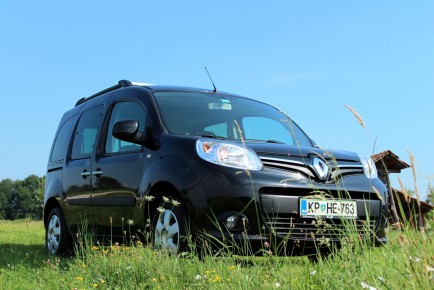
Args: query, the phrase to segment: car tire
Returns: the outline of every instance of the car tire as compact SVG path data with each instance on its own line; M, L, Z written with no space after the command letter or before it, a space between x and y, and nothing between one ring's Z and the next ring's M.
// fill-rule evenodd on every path
M58 207L54 207L50 212L47 220L46 229L46 249L48 254L53 255L60 255L69 253L71 249L71 237L68 231L65 220L62 210Z
M175 200L176 206L169 202L161 202L154 216L152 224L152 241L154 249L159 250L164 250L174 254L189 251L187 231L188 233L188 216L186 210L179 202Z

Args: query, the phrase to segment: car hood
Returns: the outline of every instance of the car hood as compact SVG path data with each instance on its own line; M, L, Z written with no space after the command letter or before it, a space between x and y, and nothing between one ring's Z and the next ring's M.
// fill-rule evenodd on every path
M339 150L324 150L319 148L313 147L305 147L293 146L285 144L268 143L246 142L246 146L250 148L256 152L260 156L271 156L275 155L282 156L300 158L307 158L312 155L321 156L325 159L332 159L344 161L348 161L359 162L360 158L359 158L358 154L351 152Z

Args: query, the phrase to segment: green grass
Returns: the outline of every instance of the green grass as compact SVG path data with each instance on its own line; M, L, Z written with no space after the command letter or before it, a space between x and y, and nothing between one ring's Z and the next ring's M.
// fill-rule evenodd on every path
M46 255L44 247L44 231L42 222L26 220L12 221L0 221L0 289L194 289L362 289L364 284L380 289L434 289L434 240L432 228L434 221L430 221L431 228L425 234L409 229L402 232L391 232L389 245L379 248L374 248L357 243L351 243L338 253L316 263L312 263L305 257L277 257L270 255L263 257L219 257L207 256L200 260L195 256L177 257L154 251L142 245L129 246L115 245L111 247L99 247L90 244L83 247L78 255L69 258L51 259Z

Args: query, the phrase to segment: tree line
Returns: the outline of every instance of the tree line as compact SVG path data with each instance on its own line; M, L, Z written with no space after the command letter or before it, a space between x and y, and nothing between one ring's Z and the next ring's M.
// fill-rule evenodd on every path
M0 183L0 219L13 220L27 218L38 220L42 219L43 215L43 200L44 194L45 176L41 177L34 175L30 175L24 179L14 181L10 179L3 179Z

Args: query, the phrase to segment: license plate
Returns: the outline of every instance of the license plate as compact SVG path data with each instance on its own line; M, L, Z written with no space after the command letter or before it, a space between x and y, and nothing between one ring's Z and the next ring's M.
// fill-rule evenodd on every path
M346 200L332 200L310 199L300 199L300 216L303 218L314 218L318 217L331 218L338 218L353 219L357 217L357 206L356 201Z

